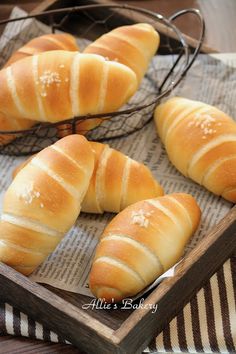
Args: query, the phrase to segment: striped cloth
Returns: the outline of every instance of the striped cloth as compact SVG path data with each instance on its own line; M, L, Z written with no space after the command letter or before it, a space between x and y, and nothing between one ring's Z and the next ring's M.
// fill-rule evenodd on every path
M209 353L236 353L236 255L225 263L211 278L204 286L167 326L156 338L154 338L145 352L172 352L176 353L187 352L194 353L198 352ZM0 335L9 334L54 342L69 343L55 333L44 327L8 304L0 304Z

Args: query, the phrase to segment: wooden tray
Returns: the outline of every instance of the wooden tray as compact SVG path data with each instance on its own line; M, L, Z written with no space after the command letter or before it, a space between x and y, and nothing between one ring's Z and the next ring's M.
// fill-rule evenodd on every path
M83 310L82 305L89 302L87 297L40 285L35 283L7 266L0 263L0 299L11 304L67 339L75 345L89 353L102 354L125 353L129 354L142 352L153 336L158 334L163 328L177 313L196 291L217 269L231 254L236 248L236 205L219 224L214 227L188 256L178 266L174 277L165 280L147 296L143 305L148 307L135 310L105 310L93 309ZM159 306L154 314L152 309L148 308L150 304Z
M141 353L152 338L160 332L163 328L177 313L190 298L230 255L236 247L236 207L234 207L220 223L210 231L194 250L190 252L178 266L174 277L165 280L146 297L143 307L136 310L120 310L88 309L83 311L82 305L88 302L88 297L37 284L7 266L0 263L0 299L11 304L68 340L83 350L89 353L103 354L128 353ZM47 0L40 5L40 10L45 10L49 5L54 7L56 3L64 4L62 0L58 2ZM154 314L150 306L159 305L157 310ZM66 1L67 6L73 5L73 1Z

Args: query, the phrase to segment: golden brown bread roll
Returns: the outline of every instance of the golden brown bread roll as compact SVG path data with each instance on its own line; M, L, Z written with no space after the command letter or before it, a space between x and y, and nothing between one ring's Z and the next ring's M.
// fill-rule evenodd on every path
M161 197L138 202L128 207L117 215L104 230L96 250L90 275L89 284L91 291L97 298L101 298L108 302L116 301L120 301L124 298L135 295L151 283L158 277L177 262L183 253L184 248L191 236L195 231L199 223L201 212L196 202L192 196L182 193L176 193Z
M91 213L118 212L134 202L145 199L163 195L163 191L160 185L154 178L150 170L144 165L132 159L120 152L107 146L109 145L93 142L90 143L95 155L95 166L88 190L82 203L82 211Z
M140 23L138 24L123 26L116 28L100 37L86 48L85 47L84 53L90 53L102 55L110 60L114 60L127 66L135 71L139 84L147 70L149 63L159 47L160 39L159 35L151 25L146 23Z
M159 35L151 25L143 23L118 27L100 37L86 48L85 48L84 53L97 54L102 56L110 60L116 61L125 65L134 71L137 77L139 83L140 83L147 70L149 64L152 58L158 49L160 40ZM75 124L75 131L81 134L85 134L92 129L93 129L102 123L102 119L97 118L95 119L89 119L82 121L77 121ZM58 135L60 138L73 132L71 124L61 126L58 130Z
M7 67L17 61L26 57L38 54L42 52L57 50L79 51L79 48L74 37L67 33L62 34L47 34L34 38L28 42L22 47L15 51L3 67Z
M136 77L132 70L124 65L114 62L107 61L101 56L90 54L83 54L66 51L51 51L25 58L0 71L0 104L1 110L4 114L18 118L25 118L40 121L54 122L81 115L114 111L124 104L136 90L137 86L137 82Z
M68 34L48 34L37 37L30 41L13 54L3 67L6 68L15 62L25 57L37 54L41 52L48 51L57 50L62 49L72 51L77 51L80 49L77 45L74 37ZM0 108L0 131L13 131L26 130L30 128L35 125L35 121L28 119L16 119L5 114L1 112L1 106ZM0 145L6 144L13 140L17 136L13 135L0 135Z
M19 172L6 192L3 203L3 211L0 223L0 261L4 262L22 273L28 275L53 251L64 235L72 226L80 213L81 203L87 190L94 166L94 155L88 142L83 136L77 135L71 135L46 148L39 153Z
M202 185L212 192L234 203L236 202L236 125L235 121L223 112L216 108L201 102L191 100L179 97L174 97L157 107L155 111L155 120L158 132L165 147L170 160L177 169L184 175L192 179L196 182Z
M144 165L132 159L120 152L107 146L109 145L94 142L90 142L90 145L94 154L95 161L93 173L90 182L89 186L82 203L82 211L90 213L119 212L129 205L140 200L157 197L163 195L163 189L154 178L150 170ZM19 165L13 172L13 179L17 174L33 157L28 159Z

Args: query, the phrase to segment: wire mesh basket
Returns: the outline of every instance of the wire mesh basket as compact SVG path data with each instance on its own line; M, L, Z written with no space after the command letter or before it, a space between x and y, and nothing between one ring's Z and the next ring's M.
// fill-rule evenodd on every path
M153 110L163 97L168 95L178 85L193 63L199 52L204 38L204 21L199 11L195 9L186 9L174 14L171 18L166 18L159 14L143 9L126 5L89 5L85 6L75 7L54 10L32 15L0 21L0 26L4 25L11 26L17 23L21 29L16 37L6 42L5 52L9 53L9 46L14 47L16 43L20 47L35 36L35 30L30 30L33 25L39 28L38 34L42 34L46 30L53 33L57 31L69 32L77 37L81 51L92 41L116 27L141 22L150 23L161 35L161 40L158 52L164 53L166 55L156 55L153 59L139 89L126 105L116 112L107 112L102 114L81 116L55 123L43 123L37 124L31 128L23 131L0 131L0 154L23 155L34 153L53 143L62 136L78 132L85 134L88 139L99 141L126 136L143 128L152 118ZM175 19L188 14L194 14L199 19L199 37L196 48L191 55L189 46L186 41L185 37L174 24ZM82 129L85 120L94 122L95 118L101 124L88 131ZM15 136L10 143L6 144L6 138ZM42 22L48 25L43 28L41 33Z

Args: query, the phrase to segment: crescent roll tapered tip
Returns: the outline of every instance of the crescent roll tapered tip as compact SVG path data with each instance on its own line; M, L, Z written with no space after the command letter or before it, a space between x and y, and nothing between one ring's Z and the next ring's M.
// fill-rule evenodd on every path
M191 195L183 193L175 193L157 198L144 200L131 205L115 216L113 220L108 224L103 233L97 247L89 279L89 285L92 292L97 298L104 298L107 302L115 301L119 301L126 297L133 296L142 290L173 265L179 260L184 250L185 246L197 228L200 220L201 213L200 209L195 200Z

